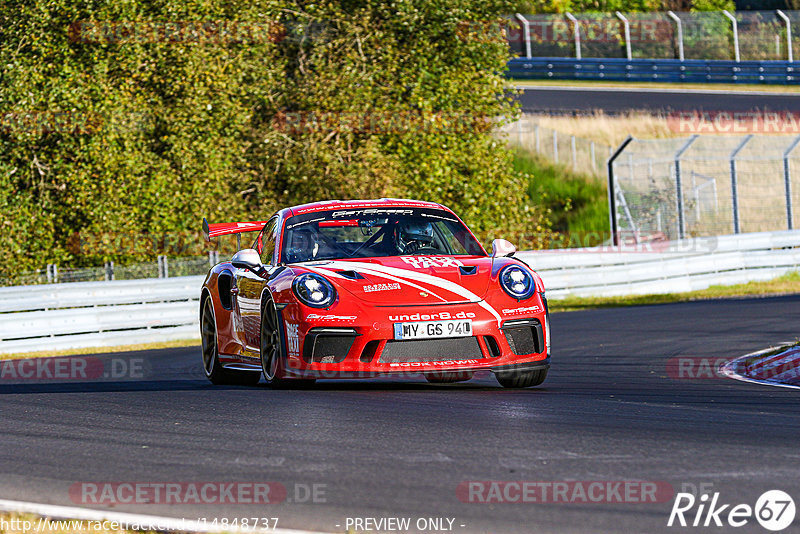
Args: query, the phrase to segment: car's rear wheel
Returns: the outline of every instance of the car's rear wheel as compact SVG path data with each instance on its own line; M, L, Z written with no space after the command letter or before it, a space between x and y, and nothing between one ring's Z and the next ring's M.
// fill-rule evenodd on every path
M496 372L495 376L500 385L506 388L523 388L537 386L543 383L548 373L548 369L541 369L530 371L510 371Z
M470 371L466 371L462 372L437 372L425 373L426 380L431 383L453 383L467 381L473 377L474 373Z
M274 302L270 297L263 305L262 312L260 340L260 353L262 369L262 373L266 381L271 387L293 386L314 385L315 379L284 379L286 361L283 352L280 335L280 324L277 309Z
M226 369L222 366L219 357L216 324L212 300L207 296L203 302L201 317L201 339L203 366L206 377L215 385L256 385L260 379L259 373L250 371L241 371Z

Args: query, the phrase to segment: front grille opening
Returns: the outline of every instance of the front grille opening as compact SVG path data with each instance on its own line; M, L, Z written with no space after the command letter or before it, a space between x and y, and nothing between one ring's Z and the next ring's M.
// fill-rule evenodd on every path
M512 351L515 355L521 355L536 354L543 351L543 335L541 325L538 321L530 321L522 324L505 325L503 328L506 339L509 344Z
M360 357L360 361L364 363L368 363L372 361L377 351L380 344L380 340L373 340L368 342L364 348Z
M463 337L456 338L398 341L393 340L387 341L384 348L379 357L379 363L436 362L440 361L474 359L483 359L483 354L477 337Z
M303 350L303 357L306 362L325 363L341 363L346 357L357 335L355 331L351 329L312 328L306 335Z
M483 336L484 341L491 357L495 358L501 356L501 350L499 345L496 339L492 336Z

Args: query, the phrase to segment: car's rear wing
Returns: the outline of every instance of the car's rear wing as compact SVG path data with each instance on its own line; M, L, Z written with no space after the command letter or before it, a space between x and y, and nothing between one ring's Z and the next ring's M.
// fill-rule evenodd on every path
M203 235L206 241L210 241L211 238L217 237L223 235L237 234L249 232L259 232L268 221L233 222L221 223L209 223L206 218L203 218Z

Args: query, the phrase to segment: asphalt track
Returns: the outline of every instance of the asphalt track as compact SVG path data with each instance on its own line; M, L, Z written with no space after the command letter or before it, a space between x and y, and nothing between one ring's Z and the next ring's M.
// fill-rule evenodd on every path
M461 385L437 386L401 380L322 382L308 391L211 386L202 378L197 348L171 349L120 355L116 358L145 358L145 376L139 380L108 382L8 382L0 383L0 498L70 505L69 488L78 481L184 482L189 481L278 481L288 488L290 501L296 484L326 484L323 503L223 506L134 504L118 505L113 510L191 518L280 517L279 526L343 533L347 517L455 517L454 532L672 532L710 530L665 527L672 501L649 504L482 504L461 502L456 496L457 485L468 480L585 481L667 481L677 492L685 484L711 484L723 503L754 503L763 491L778 488L800 500L800 414L797 391L721 379L692 380L669 378L666 362L675 357L729 358L797 337L800 314L800 295L750 299L711 301L555 314L552 319L553 367L544 387L525 390L502 390L489 375ZM765 532L754 521L737 532Z
M633 110L664 114L683 111L772 112L800 112L800 90L796 93L729 91L700 89L696 90L649 88L593 88L549 86L524 87L519 99L522 110L527 113L545 112L570 114L591 112L597 110L612 114L627 112Z

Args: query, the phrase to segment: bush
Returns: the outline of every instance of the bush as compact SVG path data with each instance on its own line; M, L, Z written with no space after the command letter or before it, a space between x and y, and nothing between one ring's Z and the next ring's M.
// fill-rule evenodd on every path
M160 250L138 247L76 247L77 236L189 234L199 241L200 218L239 220L264 218L279 206L332 198L346 199L395 195L442 202L453 208L484 238L501 235L513 239L542 224L542 216L527 202L524 177L512 169L510 151L491 134L493 121L513 118L517 111L501 77L509 52L497 24L509 6L497 1L418 0L389 2L326 1L300 6L280 0L211 2L207 0L147 2L7 0L0 9L0 61L5 70L0 82L0 229L0 277L51 263L93 266L109 259L121 263L153 258ZM206 26L174 25L181 33L147 32L152 21L203 22ZM233 36L213 30L220 20L229 28L250 30Z

